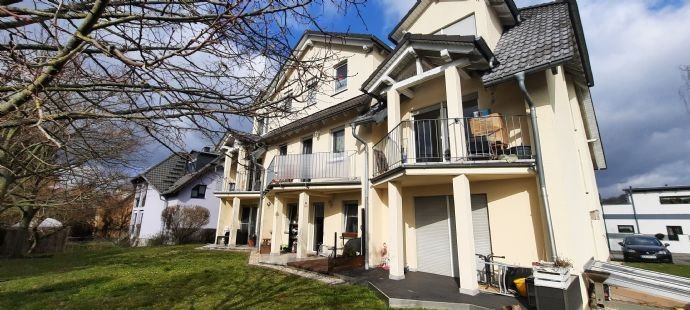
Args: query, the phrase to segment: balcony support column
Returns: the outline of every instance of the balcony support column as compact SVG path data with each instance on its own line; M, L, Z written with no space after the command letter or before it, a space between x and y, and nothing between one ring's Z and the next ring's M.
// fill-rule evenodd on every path
M402 206L402 187L399 183L393 182L388 182L388 211L389 241L388 245L389 267L389 278L395 280L401 280L405 278L404 269L405 262L404 251L404 228Z
M399 124L401 120L400 105L400 93L396 90L391 88L387 93L387 124L389 132L395 128Z
M271 255L280 255L280 247L282 243L283 231L284 230L283 225L285 222L285 204L283 200L277 195L276 195L273 202L274 208L274 215L272 228L271 243Z
M229 246L236 246L237 232L239 228L240 205L241 201L239 197L234 197L232 201L232 205L230 223L230 239L228 243Z
M468 178L463 174L453 178L453 198L454 204L455 222L458 257L460 287L459 292L464 294L475 295L479 294L479 288L478 284L474 240L473 222L471 206L471 199L470 184Z
M448 147L450 151L450 155L451 159L456 161L464 158L467 153L467 146L466 139L464 135L464 127L462 93L461 81L462 77L460 70L457 66L452 66L445 69L444 74L445 80L447 107L448 121Z
M298 213L298 226L297 251L296 256L298 259L305 258L307 255L308 231L309 217L310 195L306 192L302 192L299 194Z

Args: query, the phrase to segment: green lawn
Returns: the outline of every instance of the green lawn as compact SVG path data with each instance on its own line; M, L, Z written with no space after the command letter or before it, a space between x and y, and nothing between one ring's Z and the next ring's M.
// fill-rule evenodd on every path
M108 308L195 308L199 309L220 308L271 308L310 309L333 308L385 308L384 303L365 287L348 285L329 286L316 281L306 279L272 270L247 265L248 254L238 253L194 250L194 246L176 246L145 248L122 248L101 245L72 247L65 253L53 257L9 260L0 258L0 309Z
M646 263L635 263L629 262L624 265L655 271L690 278L690 265L670 264Z

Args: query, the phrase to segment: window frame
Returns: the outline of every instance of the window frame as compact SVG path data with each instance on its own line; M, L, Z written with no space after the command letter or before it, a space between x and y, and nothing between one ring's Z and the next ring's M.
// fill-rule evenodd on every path
M685 204L690 204L690 195L678 195L674 196L659 196L659 200L660 204L664 205Z
M288 148L287 144L280 144L278 148L278 155L280 156L287 155Z
M207 185L203 184L198 184L193 187L192 188L190 192L190 198L195 199L204 199L207 197L205 197L207 189ZM203 192L199 190L203 188Z
M316 78L313 78L307 81L305 98L304 101L306 102L307 106L311 106L316 104L317 82Z
M359 202L354 200L349 201L343 201L343 233L358 233L359 227L358 228L359 222ZM348 220L353 218L357 221L354 224L354 231L348 230ZM348 212L349 207L354 207L354 215Z
M668 225L670 226L666 226L667 234L667 239L670 241L679 241L679 235L683 235L683 231L682 226L678 225ZM677 231L675 230L677 227Z
M335 77L333 90L334 88L334 94L336 94L347 90L348 88L348 72L349 74L348 64L347 60L341 62L334 66L334 75ZM343 78L339 80L338 71L341 67L345 67L345 74Z
M332 153L339 154L341 154L345 152L345 129L344 127L340 127L335 129L331 130L331 149ZM337 152L336 148L336 144L337 138L336 134L339 134L337 133L342 133L342 141L341 146L342 150Z
M617 225L617 227L618 233L631 234L635 234L635 232L634 225ZM628 232L624 232L620 229L624 227L625 228L630 228L630 231Z

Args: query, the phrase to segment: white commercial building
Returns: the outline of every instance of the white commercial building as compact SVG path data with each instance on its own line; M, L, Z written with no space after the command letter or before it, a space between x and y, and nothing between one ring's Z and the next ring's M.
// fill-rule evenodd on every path
M672 253L690 253L690 186L666 186L664 187L638 188L631 188L624 190L627 195L627 203L617 204L602 204L604 217L611 251L620 251L621 247L617 244L630 234L663 235L662 243L670 244L668 248Z

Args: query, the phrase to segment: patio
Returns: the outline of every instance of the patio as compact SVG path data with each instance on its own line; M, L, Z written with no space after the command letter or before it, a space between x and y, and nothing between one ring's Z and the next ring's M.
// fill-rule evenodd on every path
M361 269L340 273L352 282L368 285L383 297L390 308L430 308L477 309L477 307L491 309L502 309L506 306L520 305L521 309L529 309L526 299L486 293L481 293L475 296L466 295L458 293L458 279L422 272L406 272L404 280L390 280L387 271L378 268L367 270Z

